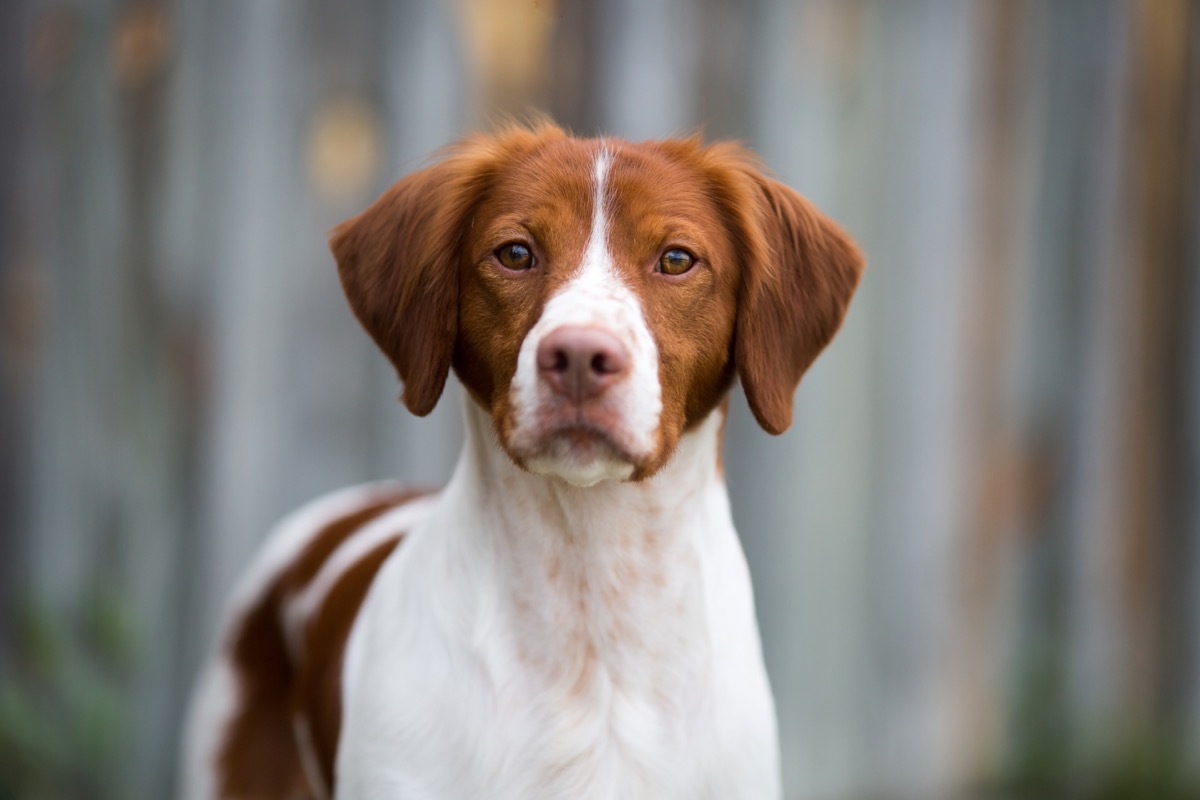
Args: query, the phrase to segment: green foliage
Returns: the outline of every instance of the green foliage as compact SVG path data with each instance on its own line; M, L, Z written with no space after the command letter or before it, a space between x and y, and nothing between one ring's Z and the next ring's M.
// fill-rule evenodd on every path
M77 615L55 613L34 598L27 596L16 616L14 647L8 662L0 666L0 800L62 800L66 798L115 798L127 796L118 768L127 753L133 719L129 701L130 681L137 652L135 627L116 586L96 586Z
M1026 790L1061 785L1070 768L1070 755L1068 747L1071 740L1066 708L1065 685L1059 651L1051 646L1034 647L1027 665L1013 711L1015 736L1008 782Z
M1183 737L1169 733L1169 727L1149 733L1130 733L1102 754L1087 746L1089 730L1081 730L1068 716L1062 650L1051 646L1038 649L1027 663L1016 697L1013 722L1014 738L1011 761L995 792L984 793L989 797L1066 800L1200 800L1196 768L1189 771Z
M1200 800L1200 786L1195 781L1195 771L1189 776L1183 747L1174 739L1166 740L1144 737L1129 742L1110 765L1101 769L1101 781L1096 791L1090 796L1098 800Z

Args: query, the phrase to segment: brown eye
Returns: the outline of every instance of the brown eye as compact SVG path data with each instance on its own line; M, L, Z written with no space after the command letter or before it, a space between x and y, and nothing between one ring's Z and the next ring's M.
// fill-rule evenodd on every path
M661 257L659 263L659 272L670 275L680 275L690 270L695 265L695 258L685 250L674 248L665 252Z
M529 248L523 244L514 242L504 245L495 251L495 256L502 265L509 270L522 271L530 269L533 265L533 257Z

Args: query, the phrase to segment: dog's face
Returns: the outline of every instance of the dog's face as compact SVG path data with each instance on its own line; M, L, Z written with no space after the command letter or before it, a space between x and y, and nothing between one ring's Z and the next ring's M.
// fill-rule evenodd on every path
M450 367L492 419L499 443L520 467L586 485L605 479L641 479L654 473L670 458L682 433L708 416L739 373L759 424L776 434L790 425L792 395L801 375L837 330L862 269L862 259L845 234L791 190L760 174L749 154L734 145L702 146L695 140L638 143L571 138L553 127L469 139L448 152L439 163L402 179L367 211L337 228L331 243L348 298L359 320L393 362L405 384L403 399L414 414L428 413L437 401Z

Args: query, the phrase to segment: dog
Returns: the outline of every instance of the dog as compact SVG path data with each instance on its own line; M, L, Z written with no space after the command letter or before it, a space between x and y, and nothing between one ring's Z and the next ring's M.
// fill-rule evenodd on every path
M465 389L465 445L452 478L439 493L382 483L350 488L318 500L281 522L234 592L219 643L196 689L185 739L183 794L191 798L714 798L781 797L776 717L758 633L748 570L730 514L721 454L728 393L739 378L757 423L774 435L789 428L797 383L840 326L865 264L849 236L797 193L767 175L743 146L694 138L634 143L610 138L576 138L544 121L466 139L393 186L366 211L333 230L331 247L350 308L399 374L406 408L420 416L435 408L451 368Z

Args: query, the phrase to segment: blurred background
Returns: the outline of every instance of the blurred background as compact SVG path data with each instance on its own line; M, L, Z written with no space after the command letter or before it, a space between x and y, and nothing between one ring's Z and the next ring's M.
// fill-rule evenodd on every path
M777 440L758 430L738 395L726 439L734 511L753 573L768 665L778 702L788 798L1200 798L1200 6L1191 0L748 0L411 0L7 1L0 4L0 798L169 798L184 699L233 578L275 518L305 500L340 485L388 475L419 482L444 481L458 452L461 393L452 388L432 417L417 421L402 410L393 373L347 312L324 236L437 147L508 114L542 109L579 133L644 138L696 131L750 143L777 173L841 222L865 248L871 266L842 333L800 386L795 427Z

